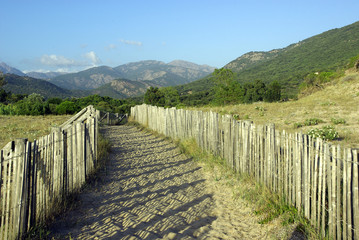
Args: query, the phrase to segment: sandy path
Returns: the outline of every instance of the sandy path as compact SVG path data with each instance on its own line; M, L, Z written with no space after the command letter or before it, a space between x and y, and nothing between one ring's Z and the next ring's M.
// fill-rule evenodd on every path
M260 225L252 210L240 201L233 202L231 190L217 185L214 180L204 173L199 165L179 152L175 145L169 142L145 132L141 132L133 126L113 126L103 128L104 134L113 142L113 150L110 156L110 161L106 174L101 175L101 183L86 190L80 197L81 204L75 209L67 213L52 226L52 236L56 239L70 238L75 239L238 239L273 239L273 232L278 232L278 224L270 224Z

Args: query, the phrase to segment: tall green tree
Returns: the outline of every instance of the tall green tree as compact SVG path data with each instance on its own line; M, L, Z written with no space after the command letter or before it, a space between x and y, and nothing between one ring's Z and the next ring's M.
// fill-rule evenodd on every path
M215 70L212 75L213 79L214 79L215 85L213 89L215 93L214 96L213 102L220 105L232 104L237 103L242 101L244 91L239 82L235 80L235 75L232 70L223 68L219 69L215 69Z
M179 104L180 103L180 99L179 95L178 90L177 90L173 87L166 87L159 89L162 94L163 94L164 98L164 106L169 107L173 107Z
M144 97L144 101L146 104L160 106L164 106L165 100L164 94L160 91L158 87L150 87L146 92Z
M281 86L279 82L275 80L268 85L264 100L268 102L270 102L279 101L281 98Z
M5 86L5 78L2 72L0 72L0 89L4 84Z
M244 87L244 93L243 102L246 103L250 103L254 102L263 101L264 99L265 94L267 90L265 83L260 80L257 80L253 82L255 83L248 83L244 84L243 89Z

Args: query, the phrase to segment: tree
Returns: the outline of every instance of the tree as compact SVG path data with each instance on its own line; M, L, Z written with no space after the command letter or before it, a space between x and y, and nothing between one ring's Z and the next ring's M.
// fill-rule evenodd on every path
M70 101L63 101L62 103L56 106L56 110L57 114L61 114L59 115L66 114L75 114L73 113L77 112L78 108L74 102Z
M169 107L173 107L179 104L180 103L180 99L178 91L175 88L171 87L164 87L166 88L161 88L160 91L163 94L164 98L164 106Z
M248 83L244 84L243 89L244 87L244 93L243 102L246 103L250 103L254 102L263 101L264 100L267 89L267 87L264 82L260 81L262 80L257 80L253 82L255 83Z
M144 101L146 104L160 106L164 106L165 100L164 94L160 91L158 87L153 87L151 86L146 92L144 97Z
M279 101L281 98L281 86L278 81L275 80L268 85L264 100L268 102L270 102Z
M5 78L2 72L0 72L0 89L4 84L5 86L6 81L5 83Z
M215 70L212 75L214 82L215 82L214 91L215 92L213 102L221 105L232 104L240 102L242 99L244 91L240 84L235 79L235 74L229 69L222 68L220 69L215 69Z

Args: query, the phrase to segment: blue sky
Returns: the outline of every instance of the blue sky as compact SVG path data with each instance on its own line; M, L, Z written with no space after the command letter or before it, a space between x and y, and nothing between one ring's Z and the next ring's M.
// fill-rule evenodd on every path
M359 0L304 0L298 1L278 0L258 1L242 0L126 0L1 0L0 27L0 60L23 71L79 71L90 67L104 65L113 67L130 62L145 60L157 60L167 62L178 59L189 61L199 64L206 64L219 68L245 53L252 51L267 51L278 48L282 48L328 30L341 27L359 21Z

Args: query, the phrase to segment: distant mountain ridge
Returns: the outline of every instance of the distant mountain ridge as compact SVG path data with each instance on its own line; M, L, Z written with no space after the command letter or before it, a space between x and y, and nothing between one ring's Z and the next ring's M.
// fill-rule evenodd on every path
M159 86L150 81L134 81L126 79L116 79L108 83L103 85L98 88L91 90L90 89L91 94L97 94L101 96L108 96L114 98L124 98L135 97L141 95L142 95L146 92L148 88L152 86L154 87L158 87Z
M52 78L66 74L68 73L62 72L40 72L32 71L30 72L26 72L26 75L30 77L39 79L48 80Z
M24 73L18 69L15 68L10 66L3 62L0 62L0 72L2 72L4 74L9 74L7 73L14 74L21 76L25 76L25 73Z
M125 98L132 97L144 94L149 87L153 87L172 86L193 81L209 74L215 69L207 65L201 65L181 60L176 60L167 64L160 61L149 60L130 63L113 68L106 66L95 67L75 73L47 72L49 73L35 72L29 72L25 73L2 62L0 70L6 74L6 80L7 84L3 88L16 94L25 94L38 93L46 97L79 97L91 94L98 94L102 96L109 96L117 98Z
M103 85L108 83L117 78L121 78L123 76L112 68L107 66L99 66L101 67L96 67L85 70L79 72L66 74L52 78L48 81L60 87L67 89L75 89L88 90L97 88Z
M77 89L88 90L97 88L105 84L107 84L116 79L126 79L134 81L153 81L152 85L165 86L171 86L188 83L204 77L212 72L214 68L207 65L200 65L180 60L173 61L167 64L160 61L148 60L146 61L135 62L122 65L112 68L107 66L95 67L76 73L72 73L59 76L49 79L50 82L58 86L69 89Z
M97 94L101 96L107 96L115 98L125 98L138 96L144 94L149 87L152 86L156 87L157 86L149 81L133 81L125 79L118 79L114 80L109 83L105 84L98 88L90 90L70 90L59 87L45 80L33 78L28 76L21 76L13 74L4 74L6 84L2 87L7 91L9 91L14 94L30 94L35 93L40 94L46 98L58 97L61 98L82 97L90 95Z

